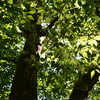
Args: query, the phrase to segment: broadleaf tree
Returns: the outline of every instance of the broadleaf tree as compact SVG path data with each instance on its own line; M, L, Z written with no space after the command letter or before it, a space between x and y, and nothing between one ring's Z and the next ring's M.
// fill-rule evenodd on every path
M100 36L100 9L99 4L100 6L100 0L1 0L0 3L0 44L1 42L0 49L0 76L1 74L0 81L0 100L16 100L75 100L84 100L91 99L98 100L100 96L99 92L100 90L99 84L100 78Z

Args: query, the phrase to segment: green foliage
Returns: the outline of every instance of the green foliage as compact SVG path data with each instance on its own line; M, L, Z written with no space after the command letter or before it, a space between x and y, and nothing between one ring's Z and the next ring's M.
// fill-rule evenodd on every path
M36 61L36 59L34 55L31 55L32 60L35 61Z
M13 0L8 0L6 1L10 4L13 4Z
M95 75L95 71L94 69L91 73L91 78Z
M78 79L78 73L82 71L82 74L86 73L89 69L93 68L98 67L100 68L99 62L100 58L99 51L100 53L100 42L99 44L100 38L100 24L99 26L100 19L97 13L96 8L100 3L94 3L98 1L99 0L92 1L94 0L39 0L35 1L29 0L1 0L0 3L0 58L0 93L0 100L7 100L9 93L11 85L12 79L14 75L16 64L14 62L18 61L19 56L23 53L25 54L27 52L22 51L24 46L25 38L26 34L25 36L23 32L23 28L30 30L31 30L35 33L37 27L39 30L39 24L42 28L41 32L42 31L46 32L47 34L46 38L42 44L44 48L40 56L41 56L40 61L39 59L38 92L38 97L39 99L48 100L62 100L66 99L67 100L72 91L73 85L76 79ZM94 91L99 92L100 91L99 84L100 86L99 82L93 89L90 93L89 99L98 100L100 96L96 95L94 96ZM56 21L51 29L48 28L48 26L51 22L57 16L59 17L58 21ZM34 55L30 55L34 62L36 59ZM95 73L95 71L91 71L91 77L93 77ZM12 61L13 58L14 61ZM99 79L100 81L100 76Z

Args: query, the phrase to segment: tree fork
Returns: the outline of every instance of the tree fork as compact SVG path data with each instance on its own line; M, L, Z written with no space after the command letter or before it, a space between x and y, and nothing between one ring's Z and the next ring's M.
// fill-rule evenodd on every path
M90 69L92 70L89 70L87 74L84 74L81 78L77 79L79 80L75 82L73 90L71 96L70 94L70 99L68 100L88 100L88 93L98 81L98 77L100 76L100 72L99 74L96 70L100 70L100 69ZM91 77L91 72L94 70L95 72L95 73L93 77Z

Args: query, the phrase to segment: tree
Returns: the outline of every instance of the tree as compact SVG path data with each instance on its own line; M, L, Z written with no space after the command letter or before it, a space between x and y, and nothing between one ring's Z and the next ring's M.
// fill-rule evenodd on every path
M99 19L100 15L99 14L99 4L100 4L98 0L75 0L77 1L71 0L41 0L32 1L30 0L10 0L4 1L0 1L1 6L0 10L1 14L1 34L0 36L2 45L1 46L1 58L0 56L1 61L1 65L0 69L2 77L0 80L2 80L1 87L9 90L11 83L13 77L14 77L13 81L10 95L9 100L37 100L37 98L42 99L47 99L51 100L55 99L59 100L60 99L66 99L71 98L68 100L87 100L88 96L88 93L99 80L100 79L99 58L100 58L99 53L100 46ZM41 40L44 36L45 38L44 42L41 42ZM42 46L45 48L41 51ZM73 88L72 93L69 91ZM0 96L6 100L2 95ZM4 90L0 91L4 93ZM97 85L98 86L99 82Z

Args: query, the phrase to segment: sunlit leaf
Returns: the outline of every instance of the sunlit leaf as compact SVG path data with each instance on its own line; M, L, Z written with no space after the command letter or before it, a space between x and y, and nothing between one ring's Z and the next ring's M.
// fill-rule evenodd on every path
M85 67L82 67L81 70L82 70L82 74L86 73L85 72Z
M42 23L39 21L35 24L40 25Z
M30 11L27 13L31 14L35 14L37 12L34 10Z
M88 37L87 36L83 36L81 37L80 38L80 44L85 45L86 45Z
M92 79L95 74L95 71L94 69L91 73L91 77Z
M27 18L31 20L35 20L34 19L32 15L27 15Z
M82 41L84 40L87 41L88 37L89 36L83 36L79 38L81 39L79 40L83 40Z
M100 73L100 70L98 69L95 70L99 73Z
M95 36L94 39L96 40L100 40L100 36Z
M97 61L93 60L92 63L94 65L98 65Z
M98 79L100 83L100 75L98 78Z
M92 54L92 50L90 49L89 48L89 53Z
M32 7L36 7L38 5L34 2L31 2L30 6Z
M97 45L97 41L92 39L88 40L88 41L91 46L93 46L93 43L96 47Z
M27 22L25 20L21 20L20 22L21 24L25 24Z
M87 58L88 56L87 57L87 52L83 51L80 51L80 54L82 54L82 56Z
M37 13L44 13L46 11L42 9L40 9L40 11L39 9Z
M70 19L71 18L74 16L70 14L66 14L66 18Z
M26 4L30 4L31 2L30 1L26 1Z
M13 0L8 0L6 1L10 4L13 4Z

